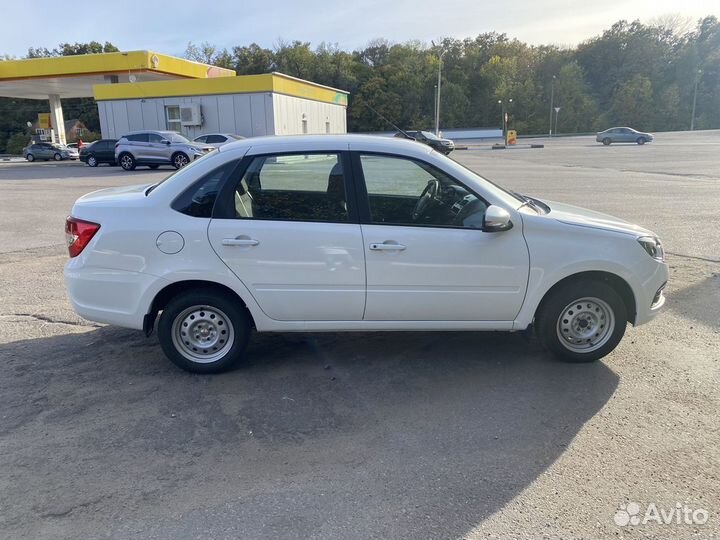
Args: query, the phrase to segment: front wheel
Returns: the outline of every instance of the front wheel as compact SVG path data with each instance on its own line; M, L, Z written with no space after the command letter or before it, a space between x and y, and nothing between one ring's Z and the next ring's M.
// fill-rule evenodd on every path
M33 162L35 159L34 155L29 153L26 156L27 161L29 162Z
M605 145L607 146L611 144L611 139L606 137L602 141L603 145Z
M158 334L161 346L167 357L179 367L189 372L205 374L223 371L229 368L241 358L247 346L251 328L250 316L241 304L212 290L201 289L180 294L172 299L161 315L158 327Z
M644 145L646 141L647 140L643 137L639 137L636 142L637 142L638 145Z
M98 162L96 158L93 156L89 156L87 160L87 165L91 167L96 167L98 166Z
M55 153L53 157L55 161L61 161L62 159L62 158L61 154L57 153Z
M590 362L600 359L613 351L624 335L627 319L627 309L621 297L609 284L599 281L578 281L565 284L550 292L548 297L543 301L536 318L536 330L539 338L543 345L561 359L570 362Z
M179 153L174 154L172 160L173 165L177 170L185 166L190 162L188 156L181 152L177 152Z

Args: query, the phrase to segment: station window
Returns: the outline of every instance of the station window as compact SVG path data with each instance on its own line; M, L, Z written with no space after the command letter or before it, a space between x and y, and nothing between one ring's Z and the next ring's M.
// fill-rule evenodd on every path
M166 128L171 131L181 132L181 124L180 107L177 105L174 105L165 107L166 115Z

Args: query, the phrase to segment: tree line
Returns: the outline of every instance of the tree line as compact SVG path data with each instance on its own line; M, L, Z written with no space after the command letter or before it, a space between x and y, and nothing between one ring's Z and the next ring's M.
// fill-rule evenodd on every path
M530 45L501 33L492 32L465 39L446 38L431 46L421 42L392 43L383 39L374 40L361 50L347 51L334 44L322 43L313 48L309 42L280 42L270 49L254 43L223 49L207 42L187 45L186 58L235 70L240 75L279 72L349 91L348 130L357 132L387 130L388 126L367 104L404 129L428 129L433 127L438 66L442 55L440 128L499 127L503 110L510 112L512 127L522 134L548 133L551 120L551 100L559 109L557 130L562 133L590 132L616 125L628 125L646 131L688 130L695 101L695 129L720 128L720 21L712 15L689 24L680 17L665 17L650 23L619 21L601 34L570 48L551 45ZM32 110L47 110L45 103L2 99L0 103L0 150L11 135L21 131ZM30 48L28 57L65 55L117 50L113 45L93 42L89 44L62 44L54 50ZM75 100L65 116L72 119L74 110L92 131L100 128L92 100Z

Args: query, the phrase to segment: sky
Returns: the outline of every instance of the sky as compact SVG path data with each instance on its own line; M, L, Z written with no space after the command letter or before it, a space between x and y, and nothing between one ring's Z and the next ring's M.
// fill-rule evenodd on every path
M332 2L327 0L275 0L252 2L245 0L174 1L138 0L51 3L46 0L37 0L32 10L26 2L8 2L3 8L0 37L0 55L25 56L29 47L54 47L61 42L110 41L122 50L150 49L162 53L181 56L189 42L206 42L223 47L255 43L271 48L280 41L310 41L314 46L324 41L348 50L361 48L374 38L385 38L392 42L418 40L426 43L445 37L464 38L491 31L496 31L532 44L551 44L571 46L600 33L620 19L650 21L658 16L677 14L694 20L707 15L720 16L720 0L603 0L598 2L571 0L348 0Z

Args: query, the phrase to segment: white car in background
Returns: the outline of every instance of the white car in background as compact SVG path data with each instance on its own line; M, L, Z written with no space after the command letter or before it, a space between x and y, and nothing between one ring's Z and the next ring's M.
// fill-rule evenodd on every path
M171 361L189 371L207 373L226 369L242 357L253 328L260 332L487 330L520 331L533 325L542 343L557 355L569 361L595 361L612 351L621 340L628 322L639 326L654 317L665 302L663 292L668 276L662 245L652 232L610 216L559 203L541 201L503 189L430 148L410 141L380 137L344 135L253 138L221 147L156 184L110 188L88 194L76 201L66 227L70 258L65 268L66 285L73 308L86 319L142 330L149 335L157 319L160 344Z
M213 133L209 134L205 134L197 137L192 141L196 143L208 145L217 148L229 143L245 139L246 138L239 135L226 133Z

